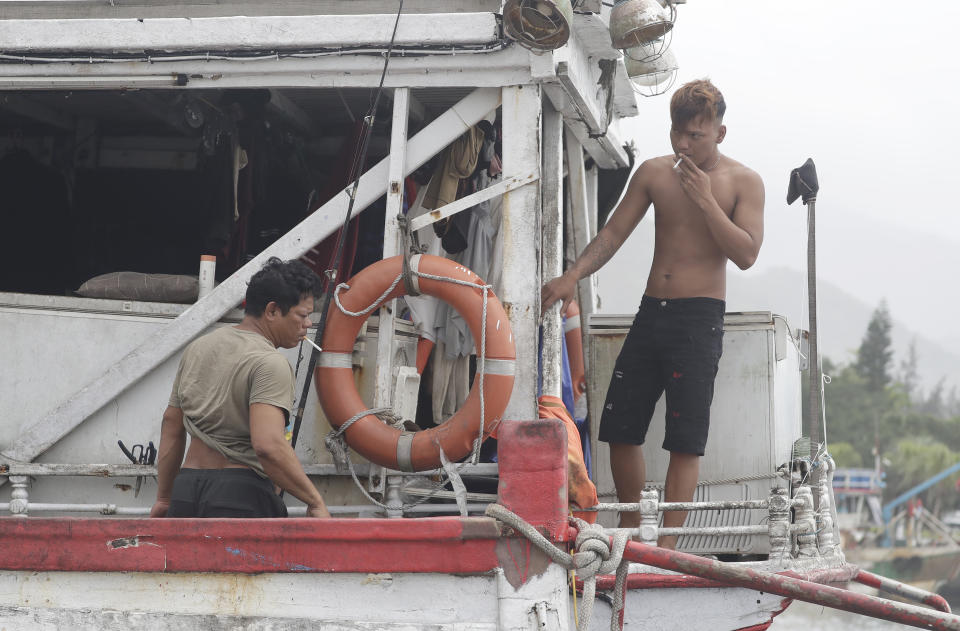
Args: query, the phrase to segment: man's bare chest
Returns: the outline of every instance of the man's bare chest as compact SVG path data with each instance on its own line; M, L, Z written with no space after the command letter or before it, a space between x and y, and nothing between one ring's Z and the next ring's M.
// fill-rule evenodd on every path
M651 199L658 222L674 222L684 224L703 222L704 209L700 208L684 191L680 185L678 177L654 186L651 192ZM736 195L732 184L724 178L717 177L711 181L711 195L721 209L728 217L732 217L736 204Z

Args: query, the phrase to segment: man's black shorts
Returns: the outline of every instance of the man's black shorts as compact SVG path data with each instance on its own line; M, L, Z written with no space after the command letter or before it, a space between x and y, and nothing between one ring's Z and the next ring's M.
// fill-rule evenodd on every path
M616 362L603 409L599 431L599 440L612 443L643 444L656 404L662 393L666 392L666 426L663 449L703 456L708 434L710 406L713 398L714 382L722 350L724 302L713 298L658 299L645 295Z
M234 518L287 517L287 510L283 501L275 492L273 482L261 477L251 470L243 468L209 469L188 469L181 469L174 481L167 517Z

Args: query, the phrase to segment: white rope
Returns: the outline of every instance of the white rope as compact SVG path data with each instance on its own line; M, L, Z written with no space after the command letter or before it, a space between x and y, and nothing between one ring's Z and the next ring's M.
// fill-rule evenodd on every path
M375 415L382 420L386 417L393 420L391 425L396 426L403 422L391 412L390 408L383 407L366 410L359 413L350 418L338 428L328 433L324 440L327 448L333 456L338 470L348 469L354 482L368 500L375 505L386 510L406 510L425 502L435 496L437 492L443 488L445 481L435 485L431 492L421 499L411 503L404 503L399 506L390 506L379 501L372 497L361 482L356 474L343 434L353 423L368 415Z
M480 289L482 293L482 314L480 347L476 377L478 381L480 413L479 435L474 439L469 464L477 464L484 435L485 421L485 401L484 386L487 314L488 310L488 298L492 285L478 283L420 272L415 270L409 270L409 274L424 278ZM379 417L388 414L396 419L390 408L377 408L356 414L325 438L325 443L334 458L338 468L345 462L355 482L369 501L387 510L395 509L375 500L366 490L357 478L342 434L348 427L361 418L373 413ZM345 308L338 297L341 289L351 289L348 283L340 283L334 290L334 301L338 309L343 313L352 317L366 316L381 305L404 277L401 272L391 284L372 304L358 311L351 311ZM465 488L459 474L467 463L454 466L448 462L443 464L443 469L457 493L458 503L462 513L465 507L458 499L464 495ZM411 504L402 504L402 510L418 505L434 496L431 494ZM446 483L446 479L437 485L435 491L441 490ZM445 460L445 455L441 449L441 460Z

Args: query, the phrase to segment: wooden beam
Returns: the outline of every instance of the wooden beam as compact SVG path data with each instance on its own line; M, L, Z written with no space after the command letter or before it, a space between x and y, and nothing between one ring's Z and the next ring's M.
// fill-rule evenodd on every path
M537 180L537 173L527 173L521 175L502 180L498 183L456 200L437 209L419 216L410 222L410 231L419 230L490 199L508 192Z
M387 259L403 252L403 244L398 218L402 213L404 189L405 165L409 112L409 98L410 92L408 88L397 88L393 93L393 113L391 129L388 182L385 210L383 248L382 258ZM394 376L393 369L396 300L392 299L379 308L379 322L377 342L377 357L374 407L388 407L392 406Z
M385 47L390 43L397 16L392 13L359 15L249 16L194 18L118 19L16 19L0 20L0 39L6 54L39 52L76 54L160 51L165 52L311 50L351 47ZM459 46L493 44L501 39L497 16L491 13L432 14L428 19L401 19L396 31L394 46Z
M543 103L543 142L541 179L542 231L542 273L541 284L562 274L563 186L563 118L550 104L548 100ZM561 325L560 302L545 314L543 322L543 339L541 352L543 375L542 394L560 397L562 381L561 350L563 331Z
M550 77L548 71L541 67L537 67L537 75L544 83L544 90L557 110L563 115L567 128L573 131L579 142L602 168L614 168L628 165L628 157L611 126L617 119L609 117L608 99L616 99L616 71L601 84L602 71L600 67L600 57L591 57L582 43L572 35L566 46L555 52L555 77Z
M617 67L614 82L614 105L613 110L615 115L620 118L627 118L637 116L639 113L637 98L637 94L628 75L623 59L617 60Z
M540 303L539 243L540 239L539 186L528 184L504 195L501 227L504 243L503 287L501 301L509 317L515 344L517 366L536 367L538 356L538 327ZM502 111L503 135L503 179L509 179L535 171L538 177L540 168L541 88L536 84L503 88ZM537 418L537 374L533 369L518 371L511 399L504 414L504 418L520 420L532 420Z
M590 231L588 192L582 146L574 134L567 128L565 135L568 170L568 195L570 199L573 223L574 250L576 256L580 256L593 237ZM592 275L580 280L578 284L581 321L587 320L590 314L595 313L596 297L594 276ZM580 329L585 332L586 327Z
M117 396L146 375L243 300L248 281L272 255L285 259L299 257L341 225L349 200L348 187L246 264L207 295L144 341L92 382L66 398L46 416L31 423L21 420L23 430L19 439L5 449L0 456L16 461L31 461ZM439 117L408 142L405 173L413 171L495 109L500 101L500 90L478 88ZM388 159L384 159L361 177L354 209L355 214L361 212L386 192L389 170Z
M152 87L177 88L177 80L185 80L187 89L263 88L377 88L383 69L383 59L380 55L327 54L308 58L276 57L242 60L207 59L203 56L177 61L164 61L160 58L140 62L120 63L54 62L39 64L0 64L0 89L62 89L66 85L76 88L103 89L130 89ZM529 83L531 79L529 52L518 46L508 46L499 50L423 56L392 56L384 85L389 88L492 87Z
M392 0L286 0L280 2L266 2L262 0L159 0L32 0L4 0L0 5L0 19L53 18L133 18L245 16L376 14L396 10L396 2ZM499 12L503 0L405 0L403 8L405 14Z
M425 106L421 102L417 100L413 94L408 91L408 113L409 119L420 124L426 117L427 113ZM391 102L394 97L394 91L389 91L384 94L384 98Z

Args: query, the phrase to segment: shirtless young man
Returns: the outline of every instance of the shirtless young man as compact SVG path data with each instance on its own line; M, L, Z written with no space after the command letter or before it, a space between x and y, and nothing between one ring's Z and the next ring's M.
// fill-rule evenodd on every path
M663 447L670 452L664 501L692 501L698 479L699 461L706 445L714 381L722 349L726 267L728 258L743 270L752 266L758 256L763 234L764 184L757 173L718 151L727 129L722 123L725 107L723 96L709 80L697 80L684 85L672 95L670 136L674 154L643 161L632 177L625 196L603 228L564 274L542 286L542 308L546 310L560 299L562 313L574 296L577 281L597 271L615 254L653 203L655 223L654 256L642 302L616 363L601 418L599 439L609 443L611 466L619 502L638 503L646 480L642 446L658 398L666 391L666 429ZM622 512L619 525L625 529L640 526L640 512ZM687 512L665 512L663 527L682 526ZM674 548L677 537L660 537L660 546Z

